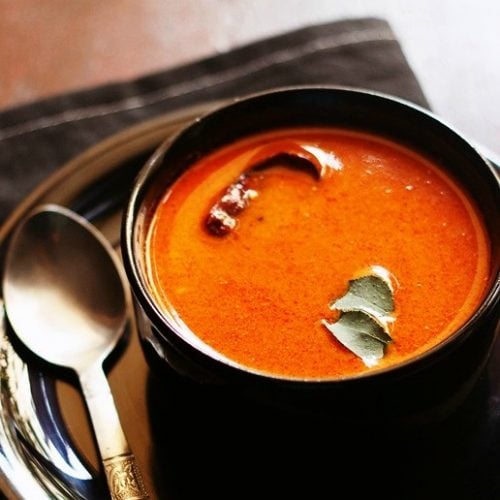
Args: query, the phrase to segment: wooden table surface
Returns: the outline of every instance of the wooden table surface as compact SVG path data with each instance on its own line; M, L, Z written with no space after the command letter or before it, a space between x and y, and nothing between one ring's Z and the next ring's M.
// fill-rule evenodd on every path
M170 0L0 0L0 110L64 91L86 88L96 84L121 80L161 70L235 47L257 39L307 25L345 18L376 16L389 21L434 110L454 126L495 154L500 154L500 41L498 26L500 19L500 2L496 0L422 0L414 1L388 0Z

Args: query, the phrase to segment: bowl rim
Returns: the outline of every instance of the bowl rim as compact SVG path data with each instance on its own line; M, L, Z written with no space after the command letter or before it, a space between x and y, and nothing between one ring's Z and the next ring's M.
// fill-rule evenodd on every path
M242 103L273 95L300 92L333 92L364 96L391 103L431 120L448 134L452 135L476 156L476 163L495 184L497 196L500 200L500 174L480 151L474 143L447 121L431 111L406 99L382 92L360 87L337 85L295 85L278 87L262 91L243 94L224 101L195 118L161 143L140 170L132 186L122 219L121 230L121 244L124 267L133 291L133 295L144 311L149 320L163 339L171 344L178 342L195 357L216 365L221 365L221 370L229 370L242 376L296 385L335 385L361 381L371 381L387 376L402 375L418 370L429 364L433 364L467 339L478 324L497 307L500 300L500 268L491 279L491 283L479 305L467 321L437 344L403 361L381 368L377 368L346 376L318 378L291 377L260 371L234 361L222 355L206 344L209 349L201 349L177 333L176 327L165 315L152 297L142 279L134 249L136 217L140 210L148 181L161 167L161 161L169 148L196 127L220 113L225 113ZM162 329L166 329L174 335L173 339L167 339ZM493 320L498 322L498 313Z

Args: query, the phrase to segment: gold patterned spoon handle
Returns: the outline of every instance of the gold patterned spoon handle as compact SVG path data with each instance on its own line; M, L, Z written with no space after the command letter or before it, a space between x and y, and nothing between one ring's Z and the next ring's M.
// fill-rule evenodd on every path
M118 414L108 382L101 366L96 364L79 373L80 381L94 429L96 438L112 500L137 500L150 498L147 492L136 460L129 446L121 426Z

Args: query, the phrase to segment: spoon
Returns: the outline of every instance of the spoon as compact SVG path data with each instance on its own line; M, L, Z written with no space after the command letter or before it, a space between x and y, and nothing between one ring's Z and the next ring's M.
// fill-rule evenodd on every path
M68 209L57 205L42 205L33 211L17 225L7 250L3 281L3 296L8 319L17 337L33 353L49 363L74 370L78 376L90 416L112 499L119 500L148 498L137 463L126 439L102 364L120 339L127 323L128 290L121 266L110 244L90 222Z

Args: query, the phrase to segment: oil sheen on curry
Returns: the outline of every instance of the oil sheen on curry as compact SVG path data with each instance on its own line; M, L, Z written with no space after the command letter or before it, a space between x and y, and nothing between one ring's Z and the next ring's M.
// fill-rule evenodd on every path
M400 363L438 344L470 318L484 295L490 265L489 243L479 212L463 189L444 170L409 149L379 137L346 130L320 128L276 130L240 140L197 161L166 190L154 213L145 247L150 286L164 310L176 316L196 336L232 362L268 375L300 379L331 379L355 375ZM332 331L354 312L333 306L339 298L345 297L356 278L374 275L390 290L393 307L384 318L354 305L355 321L333 336ZM343 335L360 334L361 344L375 327L383 336L379 357L369 362L343 341Z

